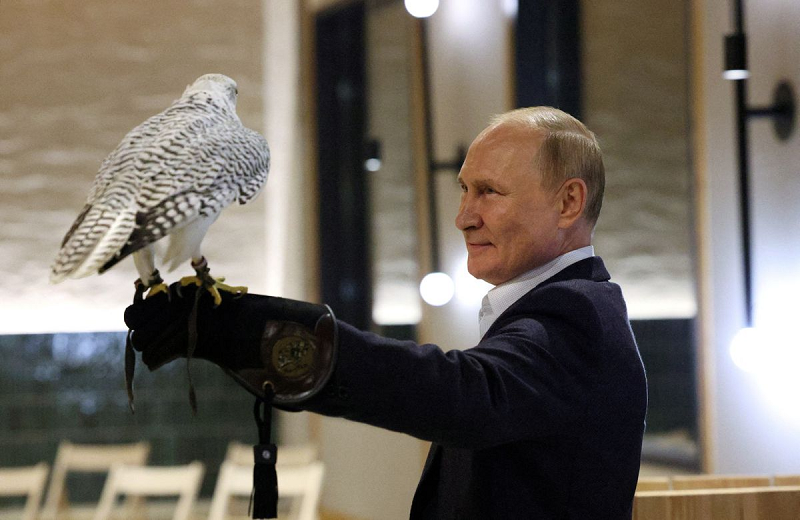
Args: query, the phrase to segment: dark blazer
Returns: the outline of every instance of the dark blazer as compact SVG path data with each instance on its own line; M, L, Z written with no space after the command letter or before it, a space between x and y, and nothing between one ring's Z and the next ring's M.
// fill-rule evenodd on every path
M414 519L631 519L632 502L638 474L647 398L645 375L619 286L612 283L600 257L580 260L530 291L499 317L474 349L443 352L438 346L386 339L341 323L337 367L323 392L301 407L327 415L338 416L404 433L433 442L409 515Z

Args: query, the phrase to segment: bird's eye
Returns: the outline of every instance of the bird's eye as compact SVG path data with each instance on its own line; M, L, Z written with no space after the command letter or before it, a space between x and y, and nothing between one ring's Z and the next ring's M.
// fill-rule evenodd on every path
M237 97L238 95L238 87L234 87L234 93Z

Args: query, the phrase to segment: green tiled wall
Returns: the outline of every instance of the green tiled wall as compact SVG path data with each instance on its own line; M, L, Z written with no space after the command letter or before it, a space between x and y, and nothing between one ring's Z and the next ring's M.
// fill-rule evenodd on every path
M138 359L134 381L136 414L129 412L124 382L123 359L126 333L103 333L22 335L0 335L0 466L23 466L43 461L52 465L59 442L64 439L77 443L114 443L147 440L152 444L150 463L156 465L183 464L198 459L206 464L206 472L201 495L210 496L229 441L257 442L257 430L252 416L253 398L214 365L203 360L193 359L190 366L198 400L198 413L193 417L188 400L187 363L181 359L151 373ZM67 479L70 499L77 502L97 500L104 478L91 475L76 475Z
M693 319L654 319L650 320L632 320L631 325L634 332L647 373L649 398L647 420L647 433L661 433L679 430L688 431L693 438L697 438L697 419L696 370L694 350L695 346L694 329L695 323Z

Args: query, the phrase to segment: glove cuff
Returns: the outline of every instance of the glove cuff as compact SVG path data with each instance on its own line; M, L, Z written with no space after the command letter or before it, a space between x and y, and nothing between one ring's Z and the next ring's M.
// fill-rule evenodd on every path
M271 385L273 394L272 403L279 405L292 405L306 401L318 393L329 380L335 366L338 348L338 325L332 309L328 306L306 304L302 318L303 324L295 321L269 320L265 324L260 343L260 367L253 367L233 369L220 365L230 376L253 395L262 400L266 398L266 385ZM307 323L314 323L313 328L308 326Z

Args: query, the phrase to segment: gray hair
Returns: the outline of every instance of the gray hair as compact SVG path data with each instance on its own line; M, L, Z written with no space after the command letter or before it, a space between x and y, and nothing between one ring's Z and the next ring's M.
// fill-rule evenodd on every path
M562 111L551 107L542 106L516 109L496 116L491 121L491 125L508 124L521 125L539 133L544 139L536 156L534 165L540 173L543 187L555 190L566 180L572 178L580 178L586 183L588 194L583 216L593 225L597 222L602 205L605 183L605 173L602 155L597 138L585 125L572 116Z

